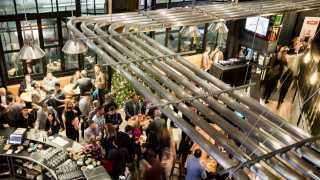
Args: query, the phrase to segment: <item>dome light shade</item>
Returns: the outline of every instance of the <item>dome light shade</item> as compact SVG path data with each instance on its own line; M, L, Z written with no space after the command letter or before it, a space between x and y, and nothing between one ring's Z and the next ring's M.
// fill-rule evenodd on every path
M213 23L208 27L208 31L222 33L228 33L229 30L225 23L223 21L219 21L221 22Z
M183 36L190 37L200 37L200 32L197 26L186 26L188 27L183 27L180 31L180 32Z
M34 44L35 45L31 45L25 44L22 48L19 53L19 59L26 60L31 60L40 59L44 57L45 56L45 52L38 46Z
M82 54L86 52L87 52L88 48L81 40L76 40L70 39L72 40L68 40L63 47L62 50L65 54L75 55L78 54Z

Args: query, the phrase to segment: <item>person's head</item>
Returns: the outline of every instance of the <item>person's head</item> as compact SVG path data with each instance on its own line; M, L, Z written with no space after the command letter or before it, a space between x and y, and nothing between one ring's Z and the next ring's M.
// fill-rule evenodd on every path
M72 111L73 109L73 105L72 101L69 100L65 102L65 109L68 111Z
M53 75L52 72L47 72L46 77L46 78L50 80L53 79Z
M138 102L139 100L139 96L135 94L134 93L131 97L131 98L134 102Z
M96 109L96 115L101 116L104 112L104 110L102 106L98 106Z
M56 82L54 88L55 86L55 90L58 91L59 91L61 87L59 82Z
M161 117L161 113L160 109L156 109L154 112L154 117L156 117L160 118Z
M13 95L9 95L6 97L7 103L13 103L14 102L14 98Z
M101 66L99 64L95 64L94 68L94 72L97 74L101 72Z
M96 129L97 127L96 123L92 120L89 120L88 124L91 129Z
M87 77L87 71L86 70L82 70L81 73L81 77L83 78Z
M29 114L29 110L26 106L24 107L23 107L21 111L23 117L24 115L24 117L27 116Z
M48 120L51 122L55 120L55 116L53 112L49 112L47 118L48 116Z
M93 103L94 110L95 109L97 109L100 105L99 101L98 100L94 100Z
M196 158L200 158L202 153L203 152L199 149L196 149L194 152L194 157Z
M132 126L128 125L125 127L125 132L129 134L132 134L133 128Z

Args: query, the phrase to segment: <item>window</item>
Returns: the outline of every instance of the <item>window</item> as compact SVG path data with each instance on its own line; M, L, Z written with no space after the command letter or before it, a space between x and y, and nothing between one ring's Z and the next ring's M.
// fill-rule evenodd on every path
M172 27L170 33L169 31L168 40L168 47L172 50L176 52L178 51L179 37L179 35L180 27Z
M154 39L158 42L163 45L165 45L166 30L165 28L160 28L162 29L157 30L155 33Z
M10 22L4 22L0 23L0 33L2 44L3 50L6 51L16 50L20 49L19 43L17 35L16 22L12 22L12 21Z
M56 47L57 48L47 48L45 49L46 55L46 64L47 72L55 72L62 71L62 64L61 55L61 51L60 49Z
M16 2L17 12L21 14L28 13L37 13L36 5L35 0L16 0Z
M39 45L39 34L37 22L36 20L30 20L26 21L21 21L22 32L23 40L26 41L34 41L32 42Z
M47 46L58 45L58 34L57 23L57 19L44 19L46 20L42 20L42 27L44 42L44 46Z
M75 0L58 0L59 11L70 11L70 10L74 11L76 9L75 4Z
M89 49L87 53L84 56L84 69L89 70L93 70L94 66L96 63L96 53L93 51Z
M72 55L64 54L65 66L65 70L72 70L79 69L79 57L82 55Z
M55 12L57 11L56 6L56 0L37 0L38 4L39 13L48 12Z
M0 3L1 11L0 9L0 14L2 15L6 15L15 14L15 9L14 5L13 0L1 0Z
M23 76L24 72L23 67L23 61L18 59L18 52L13 52L15 53L6 53L4 54L5 60L6 68L8 72L8 77L11 78L16 77Z

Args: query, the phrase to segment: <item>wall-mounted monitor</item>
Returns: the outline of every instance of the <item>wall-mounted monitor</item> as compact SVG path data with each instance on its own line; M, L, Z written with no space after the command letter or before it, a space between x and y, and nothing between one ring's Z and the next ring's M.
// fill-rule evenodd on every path
M266 36L268 31L269 21L269 19L264 17L257 16L255 17L250 17L246 19L245 29L248 31L255 32L259 35L264 36Z

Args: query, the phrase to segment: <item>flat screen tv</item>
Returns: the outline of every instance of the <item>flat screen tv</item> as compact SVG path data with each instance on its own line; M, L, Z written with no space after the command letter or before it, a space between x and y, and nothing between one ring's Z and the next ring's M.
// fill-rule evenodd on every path
M255 32L259 35L264 36L266 36L268 31L269 21L269 20L270 19L258 16L257 16L255 17L250 17L246 19L245 29L248 31Z

